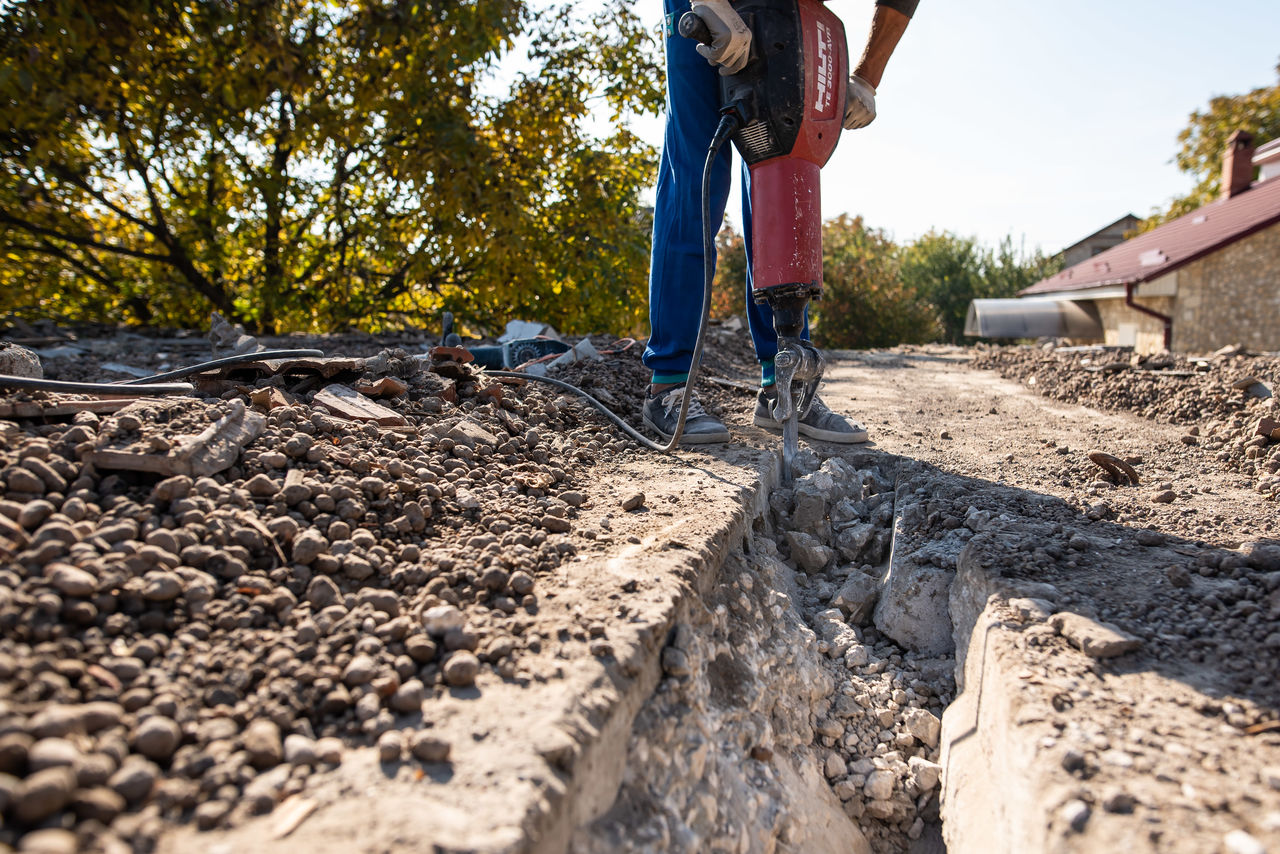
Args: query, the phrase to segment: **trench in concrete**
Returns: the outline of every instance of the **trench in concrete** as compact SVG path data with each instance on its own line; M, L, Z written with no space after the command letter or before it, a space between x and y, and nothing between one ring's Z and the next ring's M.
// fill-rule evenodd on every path
M573 833L570 852L835 852L944 851L939 817L940 717L953 696L955 661L947 612L947 588L964 535L942 526L938 537L918 533L930 519L929 487L909 461L875 452L855 452L821 461L809 452L802 464L808 473L787 490L766 481L751 524L721 563L709 569L680 607L662 655L658 686L634 717L615 799L607 809Z

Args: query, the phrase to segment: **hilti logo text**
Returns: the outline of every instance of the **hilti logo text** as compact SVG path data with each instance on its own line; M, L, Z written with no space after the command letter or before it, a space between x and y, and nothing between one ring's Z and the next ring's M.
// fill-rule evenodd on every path
M831 106L832 94L832 76L834 60L833 39L829 29L823 22L816 22L818 39L817 52L818 56L817 67L817 100L813 108L820 114L824 114L828 112Z

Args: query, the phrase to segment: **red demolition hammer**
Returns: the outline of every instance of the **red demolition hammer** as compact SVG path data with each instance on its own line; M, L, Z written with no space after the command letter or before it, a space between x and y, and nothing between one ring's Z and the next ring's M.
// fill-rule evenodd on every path
M822 296L822 232L819 171L832 155L840 136L845 109L849 61L843 25L819 0L742 0L733 6L752 32L750 61L736 74L721 77L721 113L737 120L732 141L749 168L752 218L753 298L771 306L779 344L775 364L777 391L774 415L783 426L783 480L790 481L798 448L798 420L807 414L826 366L819 350L802 338L807 304ZM708 44L712 37L701 18L689 11L679 20L679 34Z

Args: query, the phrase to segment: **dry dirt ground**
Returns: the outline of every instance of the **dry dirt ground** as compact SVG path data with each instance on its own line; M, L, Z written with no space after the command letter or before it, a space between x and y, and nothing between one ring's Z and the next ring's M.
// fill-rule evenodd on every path
M613 800L630 767L645 766L630 729L658 695L681 698L702 671L681 661L678 629L720 565L771 559L796 570L801 543L783 533L798 506L775 485L777 439L748 425L755 376L742 332L716 328L704 398L736 433L732 446L657 457L640 449L577 400L551 387L501 385L449 360L417 361L429 339L345 337L262 342L370 360L321 377L314 365L203 378L201 398L100 413L42 414L59 400L35 391L2 395L14 414L0 416L0 843L22 850L418 850L599 850L606 830L580 830L601 815L668 833L632 850L753 850L760 839L788 850L821 850L779 823L761 837L714 844L675 834L658 803L622 816ZM1226 354L1203 363L1140 364L1119 353L1010 349L974 351L910 350L832 354L824 398L868 423L873 443L844 453L852 468L888 485L862 490L867 512L895 493L896 533L915 544L938 542L934 566L956 577L950 597L958 687L927 658L850 613L840 587L881 565L836 559L793 573L798 632L840 669L830 686L886 715L880 733L837 722L833 697L797 699L806 720L774 724L774 742L743 743L744 765L785 778L781 747L833 787L822 795L853 821L846 830L884 851L910 848L940 810L927 769L940 762L943 830L951 850L1280 851L1280 516L1275 498L1280 445L1266 429L1280 375L1275 359ZM48 377L119 380L110 363L157 371L209 358L202 336L78 336L40 329ZM643 375L636 345L595 340L618 354L556 375L582 385L633 422ZM366 389L405 423L351 422L318 404L315 394L332 381ZM184 440L215 424L244 444L228 466L206 474L174 462ZM1128 461L1137 485L1089 461L1094 450ZM939 741L914 727L950 702ZM726 823L712 816L677 820L684 830ZM121 457L150 459L140 471L112 467ZM874 677L897 673L880 702ZM819 445L813 466L842 449Z

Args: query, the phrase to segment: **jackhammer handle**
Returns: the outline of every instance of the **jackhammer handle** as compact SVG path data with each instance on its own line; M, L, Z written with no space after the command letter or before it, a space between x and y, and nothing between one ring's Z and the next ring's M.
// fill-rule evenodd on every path
M703 44L711 44L714 38L705 21L692 10L683 14L678 22L677 31L682 37L694 39Z

